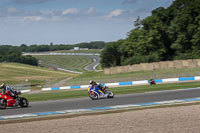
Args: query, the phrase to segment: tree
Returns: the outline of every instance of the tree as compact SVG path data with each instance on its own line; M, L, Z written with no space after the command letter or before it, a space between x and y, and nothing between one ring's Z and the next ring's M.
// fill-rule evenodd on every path
M106 66L127 65L140 63L145 62L150 62L171 60L178 59L187 59L200 58L200 13L200 0L175 0L172 5L167 8L159 7L152 11L152 15L147 17L141 21L139 16L135 22L134 21L135 28L129 32L126 39L115 42L117 48L113 48L111 53L108 49L110 49L111 45L106 45L105 50L102 54L106 55L107 57L111 57L111 54L116 53L122 57L120 58L109 58L114 60L108 60L104 59L102 61L102 65ZM118 63L116 63L116 59L118 59Z
M114 42L109 42L111 43L108 43L106 47L102 52L101 57L101 61L102 67L109 67L116 66L120 65L120 56L119 47L118 43Z

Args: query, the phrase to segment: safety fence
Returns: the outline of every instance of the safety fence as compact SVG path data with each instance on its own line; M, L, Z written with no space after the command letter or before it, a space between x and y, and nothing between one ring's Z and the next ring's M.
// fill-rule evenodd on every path
M174 82L189 81L200 80L200 76L196 76L192 77L185 77L173 78L159 79L155 79L153 80L157 83L167 83ZM148 80L143 80L139 81L134 81L122 82L108 83L104 83L101 85L105 85L109 87L120 86L135 85L142 85L149 84L150 81ZM68 86L62 87L46 88L42 88L42 91L59 90L75 89L85 88L87 88L90 86L88 85L82 85L78 86Z

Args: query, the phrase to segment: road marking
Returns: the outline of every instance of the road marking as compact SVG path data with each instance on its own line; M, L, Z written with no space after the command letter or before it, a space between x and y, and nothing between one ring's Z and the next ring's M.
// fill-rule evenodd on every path
M189 98L173 100L164 101L156 102L143 103L135 104L119 105L111 106L99 107L84 109L65 110L61 111L49 112L40 112L36 113L22 114L16 115L4 116L0 116L0 121L3 120L19 119L24 118L38 117L45 116L55 115L64 114L69 114L84 113L96 111L110 110L119 109L135 108L142 107L148 107L158 105L166 105L170 104L171 105L179 103L191 102L200 101L200 97L195 97L197 98Z

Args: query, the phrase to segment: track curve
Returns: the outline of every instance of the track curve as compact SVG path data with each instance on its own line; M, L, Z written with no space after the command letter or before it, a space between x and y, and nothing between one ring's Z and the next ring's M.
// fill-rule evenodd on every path
M88 56L93 59L94 62L91 64L85 67L85 70L90 71L96 71L96 67L99 65L100 59L99 57L95 56Z
M64 110L90 108L119 105L130 104L135 104L149 102L154 102L170 100L175 100L179 99L188 98L199 97L200 95L200 88L197 89L175 90L171 91L162 91L158 92L142 93L134 94L120 95L114 96L116 97L112 99L108 99L92 100L88 98L90 97L84 98L71 99L59 100L49 101L35 102L31 102L29 108L9 108L5 110L0 110L0 116L14 115L32 113L44 112L48 112Z

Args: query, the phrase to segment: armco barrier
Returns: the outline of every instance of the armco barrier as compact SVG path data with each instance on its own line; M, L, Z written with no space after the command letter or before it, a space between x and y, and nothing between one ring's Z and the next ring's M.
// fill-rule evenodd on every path
M196 76L194 77L183 77L175 78L159 79L155 79L155 82L158 83L163 83L174 82L189 81L196 80L200 80L200 76ZM134 81L124 82L108 83L102 84L107 86L109 87L114 86L119 86L134 85L140 85L149 84L149 80L145 80L141 81ZM42 91L59 90L74 89L84 88L88 88L90 86L88 85L83 85L79 86L69 86L63 87L47 88L42 88Z

